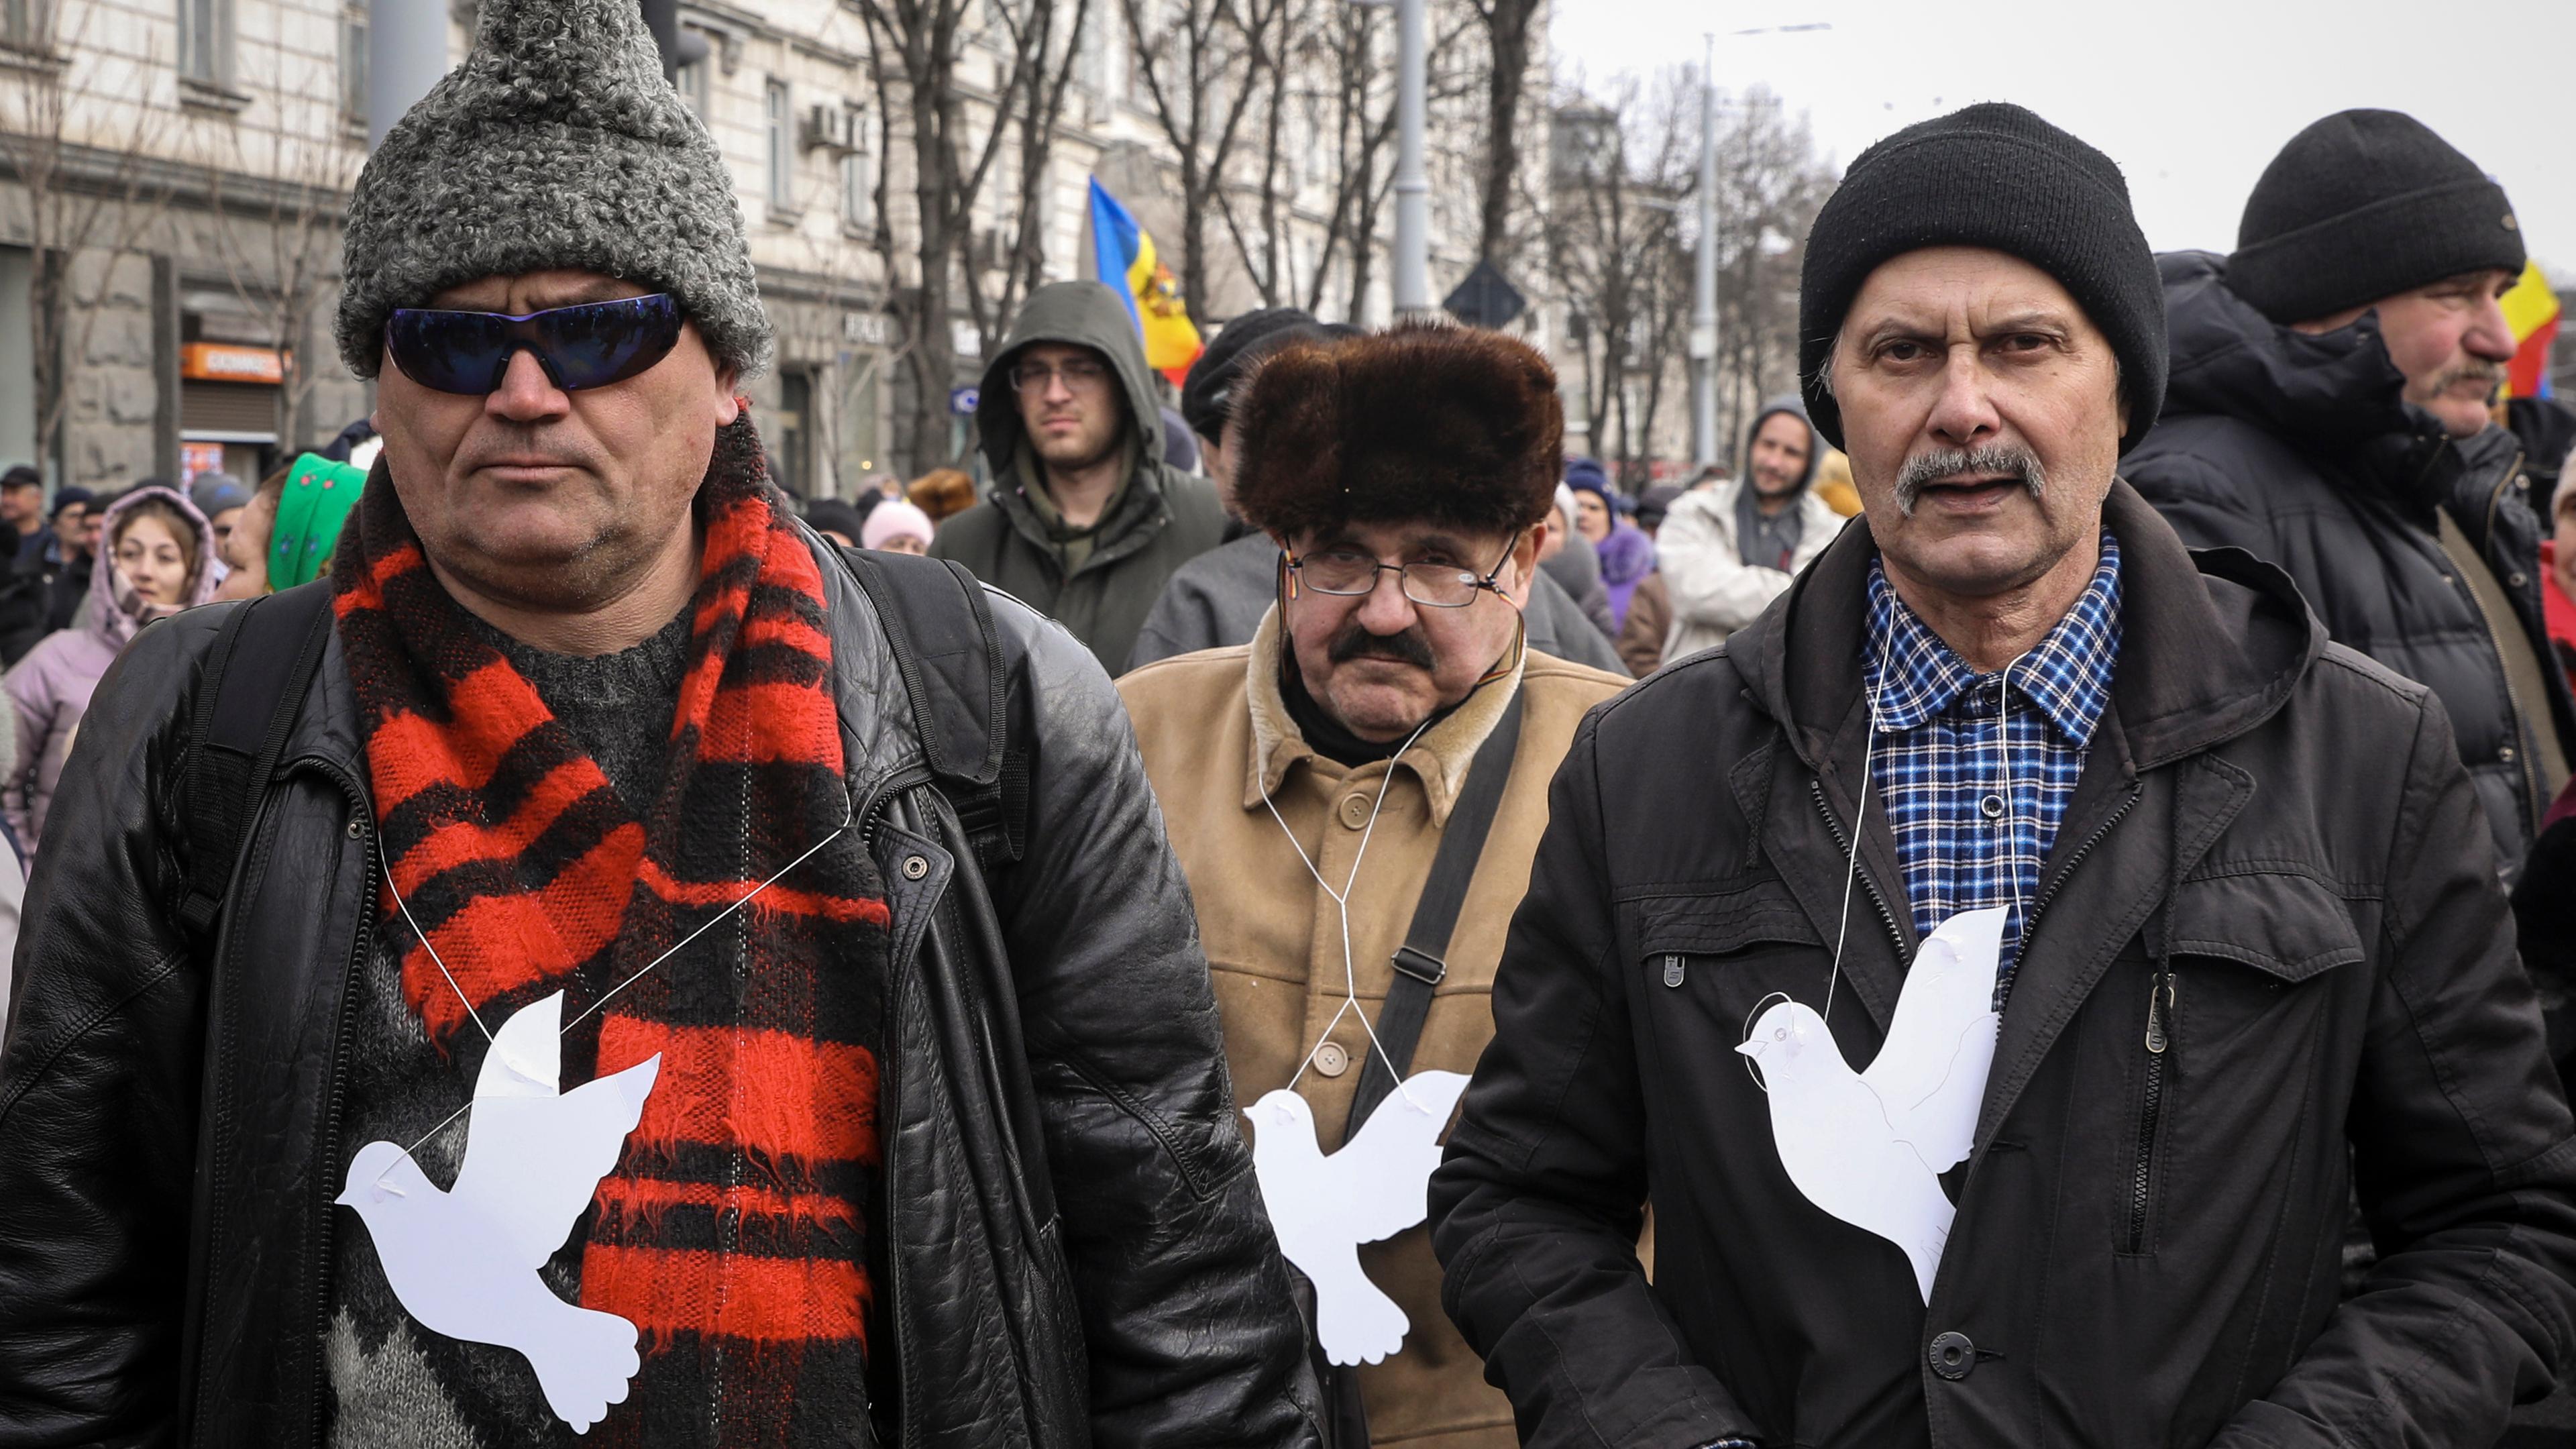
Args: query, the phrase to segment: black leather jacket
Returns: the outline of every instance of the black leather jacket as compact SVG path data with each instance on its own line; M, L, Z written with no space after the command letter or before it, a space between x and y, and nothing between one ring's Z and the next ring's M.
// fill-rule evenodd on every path
M1011 727L1031 758L1027 849L981 891L966 838L927 774L899 675L870 603L836 562L824 563L850 785L892 896L895 976L882 1082L888 1245L880 1339L894 1354L887 1441L901 1446L1314 1445L1318 1439L1303 1334L1233 1112L1215 1009L1188 902L1116 696L1088 653L1061 630L1000 595L992 606L1011 674ZM321 1443L324 1307L341 1125L352 968L369 946L378 858L352 694L335 639L282 758L289 762L245 848L225 932L212 952L194 948L177 923L176 764L220 605L147 629L101 685L62 789L28 902L0 1084L0 1446Z

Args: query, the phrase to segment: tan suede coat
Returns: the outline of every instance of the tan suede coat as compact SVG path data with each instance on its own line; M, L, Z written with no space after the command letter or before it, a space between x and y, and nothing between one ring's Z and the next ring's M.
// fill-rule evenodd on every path
M1547 812L1547 788L1584 712L1631 681L1533 652L1517 672L1487 686L1396 761L1347 769L1310 751L1288 715L1279 689L1280 632L1275 608L1250 645L1185 654L1138 669L1118 681L1192 894L1215 985L1238 1106L1291 1083L1311 1103L1323 1151L1339 1148L1353 1092L1367 1069L1368 1039L1359 1020L1346 1014L1301 1077L1297 1069L1345 999L1340 911L1298 857L1301 846L1327 881L1349 889L1350 961L1362 1007L1377 1021L1411 914L1471 760L1516 690L1525 700L1513 770L1446 954L1448 974L1437 990L1410 1070L1472 1071L1492 1031L1489 995L1509 919L1523 894ZM1440 1271L1422 1227L1359 1250L1365 1272L1400 1305L1412 1324L1400 1354L1358 1371L1375 1445L1422 1449L1512 1449L1517 1443L1509 1401L1483 1381L1482 1366L1440 1308ZM1385 794L1364 859L1358 853L1382 784Z

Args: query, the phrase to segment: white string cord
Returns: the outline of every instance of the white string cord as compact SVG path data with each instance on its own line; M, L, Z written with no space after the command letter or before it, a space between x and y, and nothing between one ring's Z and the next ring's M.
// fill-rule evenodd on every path
M1857 787L1858 805L1847 858L1847 875L1838 920L1838 934L1820 1018L1828 1023L1848 936L1851 900L1857 879L1857 858L1865 830L1868 803L1876 788L1871 773L1876 735L1881 728L1883 695L1891 662L1893 628L1882 637L1879 666L1867 706L1864 750Z
M733 916L761 894L854 827L857 822L855 800L845 821L793 860L616 985L559 1028L559 1038L603 1007L609 1000L648 975L704 934ZM392 879L391 860L385 863L386 890L416 937L489 1044L495 1040L425 931L421 929ZM404 1150L407 1157L466 1115L474 1103L470 1099Z
M1263 803L1316 883L1336 904L1345 969L1345 999L1302 1060L1287 1088L1292 1090L1345 1015L1356 1014L1371 1045L1371 1057L1393 1075L1393 1067L1385 1062L1385 1052L1358 998L1347 901L1362 866L1398 760L1416 744L1433 720L1427 717L1389 759L1346 882L1339 891L1329 884L1281 816L1266 787L1262 794ZM1399 1077L1394 1086L1417 1108L1423 1104L1411 1097L1407 1084Z

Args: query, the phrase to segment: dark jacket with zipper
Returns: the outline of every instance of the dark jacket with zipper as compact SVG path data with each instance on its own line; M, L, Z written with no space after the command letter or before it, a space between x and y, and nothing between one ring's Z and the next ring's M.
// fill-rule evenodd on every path
M1140 628L1179 566L1225 541L1226 517L1213 484L1165 464L1162 416L1135 323L1115 292L1099 283L1063 283L1034 292L983 377L976 417L979 441L994 482L983 501L941 524L930 553L964 564L980 578L1062 623L1113 675L1125 671ZM1071 568L1048 520L1026 495L1043 481L1023 478L1018 465L1027 438L1009 374L1024 349L1039 342L1088 346L1108 363L1114 401L1125 410L1125 435L1133 451L1131 470L1092 531L1089 555Z
M823 563L850 788L891 896L894 971L882 1070L885 1246L873 1340L893 1364L877 1409L889 1446L1315 1445L1314 1398L1298 1320L1232 1107L1216 1016L1190 908L1116 696L1091 659L1032 612L996 597L992 613L1009 671L1009 738L1029 755L1024 855L982 887L968 839L929 774L901 675L870 602L836 560ZM100 687L30 892L0 1082L0 1446L318 1444L329 1240L355 1225L335 1209L352 974L376 916L378 860L353 694L335 638L289 737L282 776L248 835L221 938L209 952L180 930L177 783L199 672L224 615L217 605L145 630Z
M2280 573L2234 551L2193 557L2133 491L2115 483L2105 518L2122 548L2125 640L2108 706L2043 871L1970 1158L1948 1181L1958 1209L1927 1308L1899 1249L1810 1205L1782 1170L1763 1093L1732 1049L1771 993L1822 1003L1841 928L1847 831L1860 809L1867 528L1852 528L1751 627L1594 709L1554 783L1551 818L1496 981L1496 1027L1430 1195L1447 1307L1514 1401L1525 1444L1680 1449L1733 1437L1782 1446L2474 1446L2494 1443L2513 1402L2541 1397L2576 1356L2576 1149L2471 787L2429 693L2327 640ZM1885 811L1868 810L1831 1032L1850 1063L1875 1057L1917 943ZM2354 1177L2382 1255L2363 1295L2338 1299L2339 1251ZM1651 1283L1630 1247L1649 1200L1657 1239Z
M2455 444L2431 415L2402 401L2404 382L2379 334L2375 313L2333 333L2310 336L2273 323L2226 287L2223 259L2203 252L2161 256L2173 361L2165 408L2153 431L2123 460L2122 472L2194 548L2239 547L2286 570L2334 639L2431 688L2444 704L2488 819L2508 884L2520 868L2551 797L2532 734L2547 728L2576 751L2576 705L2560 672L2550 668L2537 549L2542 526L2527 502L2527 471L2514 433L2498 426ZM2477 602L2438 540L2435 509L2447 511L2503 588L2541 665L2547 699L2518 699Z

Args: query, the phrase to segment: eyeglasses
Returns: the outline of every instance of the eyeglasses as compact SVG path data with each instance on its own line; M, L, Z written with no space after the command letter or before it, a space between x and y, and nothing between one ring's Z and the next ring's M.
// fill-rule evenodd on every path
M1082 392L1097 389L1105 384L1109 370L1098 361L1076 358L1054 365L1042 363L1023 363L1012 367L1010 376L1014 386L1022 394L1044 395L1055 379L1061 378L1069 392Z
M455 394L488 394L501 388L512 355L523 347L531 353L556 387L568 391L602 387L633 378L664 360L678 342L683 318L677 301L665 293L640 297L574 305L523 315L424 309L396 309L385 325L387 351L403 375L427 388Z
M1473 603L1479 592L1489 590L1499 597L1509 598L1496 580L1511 551L1508 544L1502 559L1483 577L1456 565L1428 563L1386 564L1364 553L1346 549L1326 549L1302 558L1283 552L1283 565L1293 580L1322 594L1340 597L1363 597L1375 591L1379 573L1397 572L1404 597L1420 606L1457 609Z

